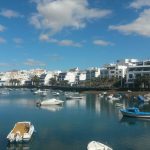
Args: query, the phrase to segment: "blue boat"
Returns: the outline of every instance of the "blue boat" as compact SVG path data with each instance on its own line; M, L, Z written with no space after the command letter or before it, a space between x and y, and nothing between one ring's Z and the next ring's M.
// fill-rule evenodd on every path
M140 102L144 102L145 100L146 99L142 96L141 95L137 96L138 101Z
M121 109L120 110L123 116L129 117L140 118L149 118L150 120L150 112L141 112L138 108L134 107L131 108Z

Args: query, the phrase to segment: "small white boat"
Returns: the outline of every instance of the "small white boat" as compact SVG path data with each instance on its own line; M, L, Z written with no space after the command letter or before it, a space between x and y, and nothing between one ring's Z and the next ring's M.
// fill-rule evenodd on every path
M52 95L55 96L59 96L61 94L58 92L53 92Z
M8 135L7 137L8 141L12 143L13 142L26 142L30 140L32 135L34 131L34 126L30 123L32 122L24 121L22 122L17 122L14 127Z
M116 100L120 100L120 97L116 97L112 94L108 96L107 95L107 99L114 101Z
M45 106L50 105L61 105L65 102L64 101L55 99L56 98L52 98L52 99L45 100L37 103L37 105Z
M115 106L116 107L123 107L124 105L120 103L116 103Z
M147 102L149 102L150 100L150 93L144 95L146 103Z
M88 144L87 149L88 150L112 150L112 148L108 147L108 146L103 144L99 142L93 141L92 141Z
M39 94L43 93L43 91L39 89L40 90L35 91L34 94Z
M79 100L80 99L84 99L84 97L82 96L66 96L66 99L75 99Z

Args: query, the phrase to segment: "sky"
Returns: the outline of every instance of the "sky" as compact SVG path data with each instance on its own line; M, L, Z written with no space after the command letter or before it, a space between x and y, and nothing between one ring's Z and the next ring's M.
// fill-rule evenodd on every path
M101 67L105 64L112 63L119 59L134 58L142 60L150 58L150 0L1 0L0 3L0 71L7 71L15 69L19 70L24 69L31 69L40 68L50 70L66 70L71 68L78 67L81 69L85 69L91 67Z

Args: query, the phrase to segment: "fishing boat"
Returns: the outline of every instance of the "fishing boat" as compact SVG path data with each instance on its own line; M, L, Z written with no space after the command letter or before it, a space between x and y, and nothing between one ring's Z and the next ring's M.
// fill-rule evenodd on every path
M21 122L17 122L14 127L8 135L7 138L10 143L17 142L26 142L30 140L32 135L34 131L34 127L31 122L25 121Z
M133 108L120 109L121 112L123 116L129 117L142 118L150 118L150 112L142 112L137 108L135 107L131 107Z
M92 141L88 144L87 149L88 150L112 150L112 148L111 148L106 145L105 145L102 143L94 141Z
M53 98L52 99L44 100L37 103L37 105L43 106L52 105L61 105L65 102L64 101Z

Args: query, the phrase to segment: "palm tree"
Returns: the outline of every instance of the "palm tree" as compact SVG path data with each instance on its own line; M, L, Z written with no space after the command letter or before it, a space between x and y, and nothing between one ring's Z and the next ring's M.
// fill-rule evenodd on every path
M32 80L32 85L37 86L38 86L40 82L40 78L36 75L32 77L31 82Z
M12 86L15 86L20 84L20 80L16 79L11 79L10 78L9 83L11 83Z
M56 78L51 78L49 82L49 84L53 86L57 84L57 82Z

